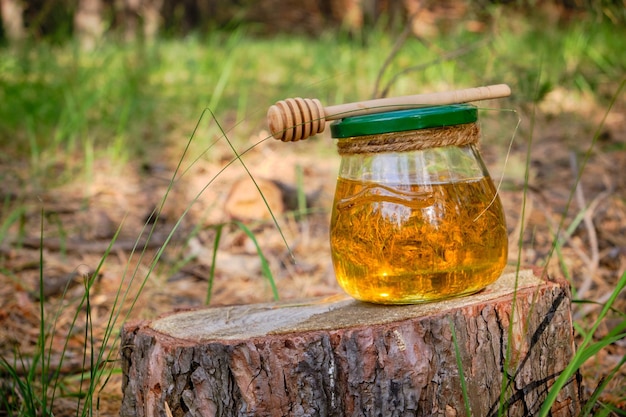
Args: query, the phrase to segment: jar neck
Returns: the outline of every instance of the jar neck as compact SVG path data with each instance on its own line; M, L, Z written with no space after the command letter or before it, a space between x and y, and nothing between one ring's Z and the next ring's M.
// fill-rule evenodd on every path
M467 123L458 125L389 133L374 135L360 136L338 140L337 144L338 154L343 155L371 153L398 152L406 152L446 146L461 146L478 143L480 136L480 129L478 123Z

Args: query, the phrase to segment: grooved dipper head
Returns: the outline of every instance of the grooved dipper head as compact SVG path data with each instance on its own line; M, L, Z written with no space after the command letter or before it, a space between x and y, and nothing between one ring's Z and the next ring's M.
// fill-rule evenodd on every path
M274 138L287 142L294 141L303 140L313 135L323 132L325 124L324 108L319 100L315 99L292 98L279 101L270 107L267 114L268 126Z

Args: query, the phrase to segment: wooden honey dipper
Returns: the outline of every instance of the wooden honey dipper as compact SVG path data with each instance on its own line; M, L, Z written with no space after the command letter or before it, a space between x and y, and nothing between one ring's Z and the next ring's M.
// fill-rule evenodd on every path
M506 97L512 94L509 86L505 84L492 85L444 92L385 98L323 107L321 102L317 99L290 98L279 101L268 109L267 118L269 128L274 138L287 142L303 140L313 135L323 132L325 128L325 121L354 116L379 113L404 109L461 103Z

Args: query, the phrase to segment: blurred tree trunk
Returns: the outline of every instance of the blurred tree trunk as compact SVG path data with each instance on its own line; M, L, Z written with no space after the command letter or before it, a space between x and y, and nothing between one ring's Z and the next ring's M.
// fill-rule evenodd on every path
M102 0L78 0L77 8L74 17L74 32L83 47L87 49L92 49L103 34L105 29L104 21L103 17L104 7Z
M2 23L7 39L11 42L19 41L24 38L25 32L23 16L24 8L20 0L0 0L0 14L2 19Z
M133 40L140 36L147 40L152 40L157 34L160 27L161 17L161 13L163 5L163 0L123 0L115 3L119 23L122 27L125 40Z
M163 4L163 0L144 0L142 9L143 23L143 34L146 39L151 40L155 38L159 31L161 23L161 15Z

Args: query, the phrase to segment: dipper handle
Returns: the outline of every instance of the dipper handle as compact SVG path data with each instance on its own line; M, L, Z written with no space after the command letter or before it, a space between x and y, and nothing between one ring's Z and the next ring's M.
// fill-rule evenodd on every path
M509 86L505 84L493 85L443 92L394 97L357 102L324 107L318 99L291 98L279 101L268 109L267 118L269 128L274 138L281 140L285 142L302 140L324 131L326 121L339 119L347 117L385 112L404 109L461 103L506 97L512 94Z

